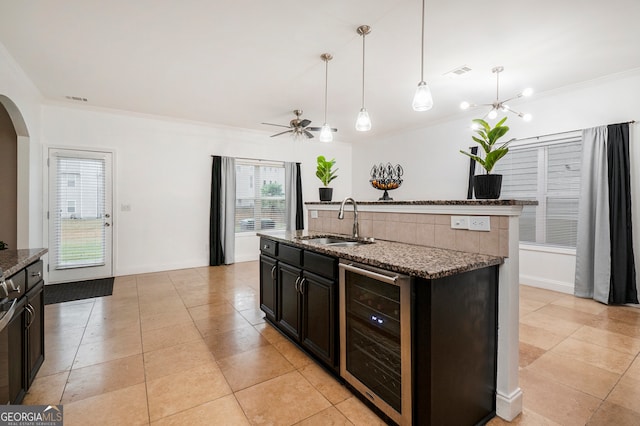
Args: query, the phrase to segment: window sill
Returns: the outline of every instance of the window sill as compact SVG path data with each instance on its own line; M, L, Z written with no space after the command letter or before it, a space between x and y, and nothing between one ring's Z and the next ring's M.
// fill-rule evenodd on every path
M553 254L558 254L569 255L576 256L576 249L572 248L567 248L545 245L538 245L532 244L520 243L519 247L520 250L541 252Z

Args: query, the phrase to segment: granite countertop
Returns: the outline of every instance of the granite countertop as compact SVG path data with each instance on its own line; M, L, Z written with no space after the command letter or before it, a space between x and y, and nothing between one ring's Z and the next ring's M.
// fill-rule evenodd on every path
M356 200L358 205L453 205L476 206L505 206L528 205L537 205L539 201L535 200L499 199L488 199L484 200L470 199L464 199L462 200L417 200L395 201L376 201ZM309 202L305 202L305 205L337 205L341 204L341 201L313 201Z
M441 278L484 267L502 264L504 260L502 257L465 252L453 250L415 245L381 240L377 240L373 243L349 247L339 247L323 245L309 241L309 238L318 238L330 236L335 236L341 238L348 238L348 236L304 231L294 232L262 232L257 235L306 249L404 274L429 279Z
M48 249L44 248L38 248L34 249L14 249L0 250L0 278L7 278L14 274L35 261L48 252Z

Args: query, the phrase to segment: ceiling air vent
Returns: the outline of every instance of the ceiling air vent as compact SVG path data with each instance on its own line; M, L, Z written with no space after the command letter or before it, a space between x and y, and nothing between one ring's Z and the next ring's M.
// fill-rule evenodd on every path
M465 65L458 67L444 74L446 76L454 78L459 77L470 72L472 70L469 66Z
M65 96L66 99L76 101L82 102L86 102L88 101L87 98L75 96Z

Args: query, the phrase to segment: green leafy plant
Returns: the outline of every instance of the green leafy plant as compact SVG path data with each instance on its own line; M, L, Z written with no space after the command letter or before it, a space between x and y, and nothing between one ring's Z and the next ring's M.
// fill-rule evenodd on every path
M492 128L484 119L475 119L472 121L479 126L475 131L480 137L472 136L472 139L480 145L485 153L484 158L462 150L460 152L468 156L476 161L486 170L486 174L490 174L492 169L498 161L508 153L508 146L511 141L508 141L496 148L497 141L509 131L509 127L503 125L507 118L505 117Z
M332 170L332 169L335 164L335 159L328 160L323 156L317 156L317 168L316 175L326 188L332 180L338 177L336 173L338 169Z

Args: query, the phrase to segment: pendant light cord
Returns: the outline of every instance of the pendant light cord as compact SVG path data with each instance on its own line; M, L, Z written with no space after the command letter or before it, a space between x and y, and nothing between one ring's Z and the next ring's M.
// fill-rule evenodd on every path
M425 0L422 0L422 20L421 41L421 81L424 81L424 39L425 17Z
M365 50L365 40L366 34L364 33L362 34L363 40L363 44L362 75L362 108L364 108L365 104Z
M328 89L328 58L325 58L325 103L324 120L324 124L328 123L327 122L327 103L328 95L327 97Z

